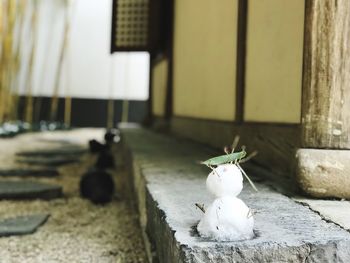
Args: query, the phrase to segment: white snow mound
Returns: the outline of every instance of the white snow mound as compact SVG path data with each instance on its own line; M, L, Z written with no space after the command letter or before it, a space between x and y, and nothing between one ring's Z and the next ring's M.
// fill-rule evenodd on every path
M243 187L243 178L242 173L238 167L234 164L226 164L216 167L208 176L206 182L207 189L211 193L216 197L221 197L229 195L234 197L238 195L242 191Z
M219 241L235 241L249 239L253 238L254 234L253 232L254 220L252 215L249 209L242 200L236 197L229 196L225 196L220 198L215 199L213 203L207 208L205 213L197 227L199 234L204 237Z

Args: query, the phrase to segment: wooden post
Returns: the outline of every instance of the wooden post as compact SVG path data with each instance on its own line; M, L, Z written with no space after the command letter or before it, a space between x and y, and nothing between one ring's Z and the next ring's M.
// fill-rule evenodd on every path
M303 190L311 195L319 197L333 197L350 198L350 151L345 150L350 148L350 0L306 0L305 11L304 50L303 81L302 116L302 148L297 152L298 166L298 179Z
M304 57L303 90L302 119L302 129L303 133L302 138L303 147L310 148L350 149L350 1L346 0L307 0L305 14Z

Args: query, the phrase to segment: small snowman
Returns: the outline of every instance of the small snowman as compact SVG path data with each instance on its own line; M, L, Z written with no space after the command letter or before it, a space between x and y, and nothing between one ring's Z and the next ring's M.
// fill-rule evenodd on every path
M203 163L212 169L206 180L206 186L209 192L216 198L210 206L206 209L196 204L204 213L204 214L197 227L199 234L204 237L219 241L235 241L249 239L253 238L254 219L251 211L247 205L242 200L237 197L243 189L243 173L256 191L256 188L239 164L241 162L246 160L252 156L243 159L246 154L245 149L239 152L233 152L220 156L209 159Z

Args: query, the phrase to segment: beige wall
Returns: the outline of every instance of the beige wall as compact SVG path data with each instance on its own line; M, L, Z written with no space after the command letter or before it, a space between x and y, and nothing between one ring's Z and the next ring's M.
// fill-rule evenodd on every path
M165 113L166 93L167 88L168 66L168 62L165 58L163 60L156 64L152 69L152 111L155 116L163 117Z
M229 121L234 120L235 112L236 45L237 19L237 0L222 0L218 1L208 0L175 0L175 7L174 57L174 70L173 74L174 80L174 114L178 116L182 116Z
M289 1L281 0L255 0L249 1L247 47L245 106L245 121L252 121L283 122L300 123L301 99L302 65L303 39L304 9L304 0L293 0Z

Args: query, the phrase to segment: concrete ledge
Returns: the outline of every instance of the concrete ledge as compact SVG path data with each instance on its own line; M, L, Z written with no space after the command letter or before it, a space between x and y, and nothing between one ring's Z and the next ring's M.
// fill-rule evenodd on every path
M299 149L297 152L297 176L299 184L305 193L315 197L333 197L350 199L350 178L349 174L350 168L350 150L344 150L310 149Z
M208 169L197 164L196 161L205 159L214 154L211 149L202 146L188 141L176 139L141 129L123 129L122 134L129 167L133 177L135 191L141 218L141 223L148 244L150 259L154 262L170 263L175 262L304 262L350 262L350 235L347 231L332 223L324 220L316 213L312 211L308 207L298 203L276 192L262 182L257 184L260 191L255 194L247 184L240 197L255 211L255 229L256 235L254 239L241 242L214 242L198 237L195 227L201 216L201 212L193 206L196 202L208 204L213 200L205 188L205 180L208 173Z

